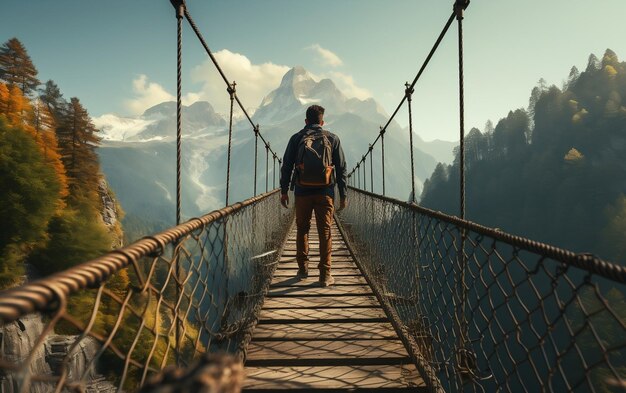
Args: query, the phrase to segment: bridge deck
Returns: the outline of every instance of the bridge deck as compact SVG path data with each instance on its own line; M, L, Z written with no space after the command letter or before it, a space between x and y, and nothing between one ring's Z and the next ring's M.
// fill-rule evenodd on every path
M355 263L335 224L333 228L333 275L336 281L334 286L323 288L318 285L319 242L313 219L310 240L310 277L306 280L300 281L295 278L297 267L295 260L295 227L290 233L262 310L259 323L254 331L245 366L247 377L243 391L294 390L412 390L425 390L425 386L377 300Z

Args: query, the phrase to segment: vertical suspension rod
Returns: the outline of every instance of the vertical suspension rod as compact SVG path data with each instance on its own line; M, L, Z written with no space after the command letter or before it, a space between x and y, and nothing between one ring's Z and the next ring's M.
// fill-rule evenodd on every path
M273 155L273 189L277 188L276 187L276 161L277 157L275 153Z
M414 89L407 81L405 84L405 96L407 100L408 104L409 127L410 145L411 174L411 185L412 189L411 198L411 202L416 203L415 178L414 152L413 137L412 112L412 96Z
M254 196L258 195L257 194L257 177L258 155L258 144L259 130L259 126L258 124L254 127L255 139L255 144L254 165L254 184L253 189Z
M265 144L266 154L266 163L265 170L266 168L265 175L265 191L268 192L268 170L269 154L269 150L270 148L269 143L267 143Z
M459 120L460 136L459 153L460 187L460 218L465 220L465 157L464 134L464 85L463 52L463 14L464 10L469 4L469 0L457 0L454 6L458 27L458 63L459 71L458 75L459 83ZM465 253L465 247L467 231L463 228L461 231L461 244L459 256L460 267L459 293L460 297L459 302L459 326L460 334L458 366L463 370L473 368L472 356L467 353L468 327L465 313L465 309L467 298L467 286L465 281L467 266L467 259Z
M176 225L179 225L181 220L181 152L182 130L182 22L185 12L185 5L184 0L170 0L176 11L177 27L177 96L176 119ZM177 309L174 313L175 317L175 329L176 341L175 345L176 353L176 362L179 367L181 365L180 352L180 323ZM174 257L176 276L176 303L177 305L181 295L181 271L180 262L177 252ZM178 250L178 241L175 244L175 250Z
M225 206L229 205L230 176L231 162L232 139L233 125L233 118L234 102L236 91L236 83L234 80L232 84L227 88L230 98L230 108L229 125L228 144L227 167L226 190L225 202Z
M370 167L370 189L372 193L374 192L373 177L373 147L370 143L369 147Z
M363 163L363 190L367 190L366 173L366 158L365 154L362 158L361 162Z
M385 151L384 138L385 130L381 125L380 129L381 137L381 153L382 173L382 195L385 196Z

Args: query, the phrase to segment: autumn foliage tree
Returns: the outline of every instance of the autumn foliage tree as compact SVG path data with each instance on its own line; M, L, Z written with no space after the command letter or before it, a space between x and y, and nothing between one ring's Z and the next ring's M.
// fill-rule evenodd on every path
M0 198L0 212L3 218L2 232L0 236L0 288L18 283L24 273L24 263L29 262L44 274L56 272L106 252L113 244L111 233L116 229L107 229L102 219L102 201L98 192L102 177L96 152L100 139L88 113L77 98L66 101L54 81L47 81L36 97L35 93L38 86L37 71L22 44L16 39L11 39L0 47L0 187L5 190Z
M16 38L11 38L0 47L0 80L4 81L10 86L18 86L25 95L29 95L36 90L40 83L37 77L38 72L26 50L22 43Z

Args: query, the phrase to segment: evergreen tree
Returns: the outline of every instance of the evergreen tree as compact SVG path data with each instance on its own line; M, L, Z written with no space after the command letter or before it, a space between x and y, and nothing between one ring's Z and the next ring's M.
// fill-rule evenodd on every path
M48 110L53 116L57 124L63 116L67 107L67 103L64 98L59 88L54 81L48 80L41 91L40 97L41 101L45 104Z
M37 78L38 73L24 46L17 38L11 38L0 47L0 79L5 81L10 86L18 86L26 96L37 88L40 82Z
M98 158L95 150L101 140L97 135L98 131L91 120L89 115L76 97L71 99L57 129L57 135L64 165L70 180L70 193L75 196L92 194L97 191L100 176Z
M531 93L529 110L532 120L527 112L521 109L509 112L508 116L499 121L493 133L471 130L466 139L467 164L466 201L468 219L530 238L553 244L578 252L590 252L617 262L624 262L626 257L623 239L625 235L626 169L623 163L626 156L626 101L621 97L626 97L626 62L620 62L613 51L607 50L600 63L592 54L586 71L579 74L573 67L564 90L540 82ZM451 167L437 167L424 186L421 203L427 207L454 214L458 211L458 200L448 196L458 194L458 157Z

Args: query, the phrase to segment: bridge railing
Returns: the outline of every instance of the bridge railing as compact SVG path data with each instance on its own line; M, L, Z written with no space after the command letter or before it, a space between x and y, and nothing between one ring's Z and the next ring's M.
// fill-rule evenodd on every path
M434 390L491 392L496 391L530 392L547 391L623 391L626 387L626 269L590 256L578 254L516 236L407 203L352 188L349 207L339 215L341 225L360 264L425 378Z
M21 392L74 391L114 392L119 387L125 391L132 391L143 384L149 376L171 364L186 366L208 352L225 351L240 356L248 341L288 229L292 223L293 211L281 208L275 190L194 219L93 260L43 279L0 293L1 342L0 351L0 387L2 392Z

